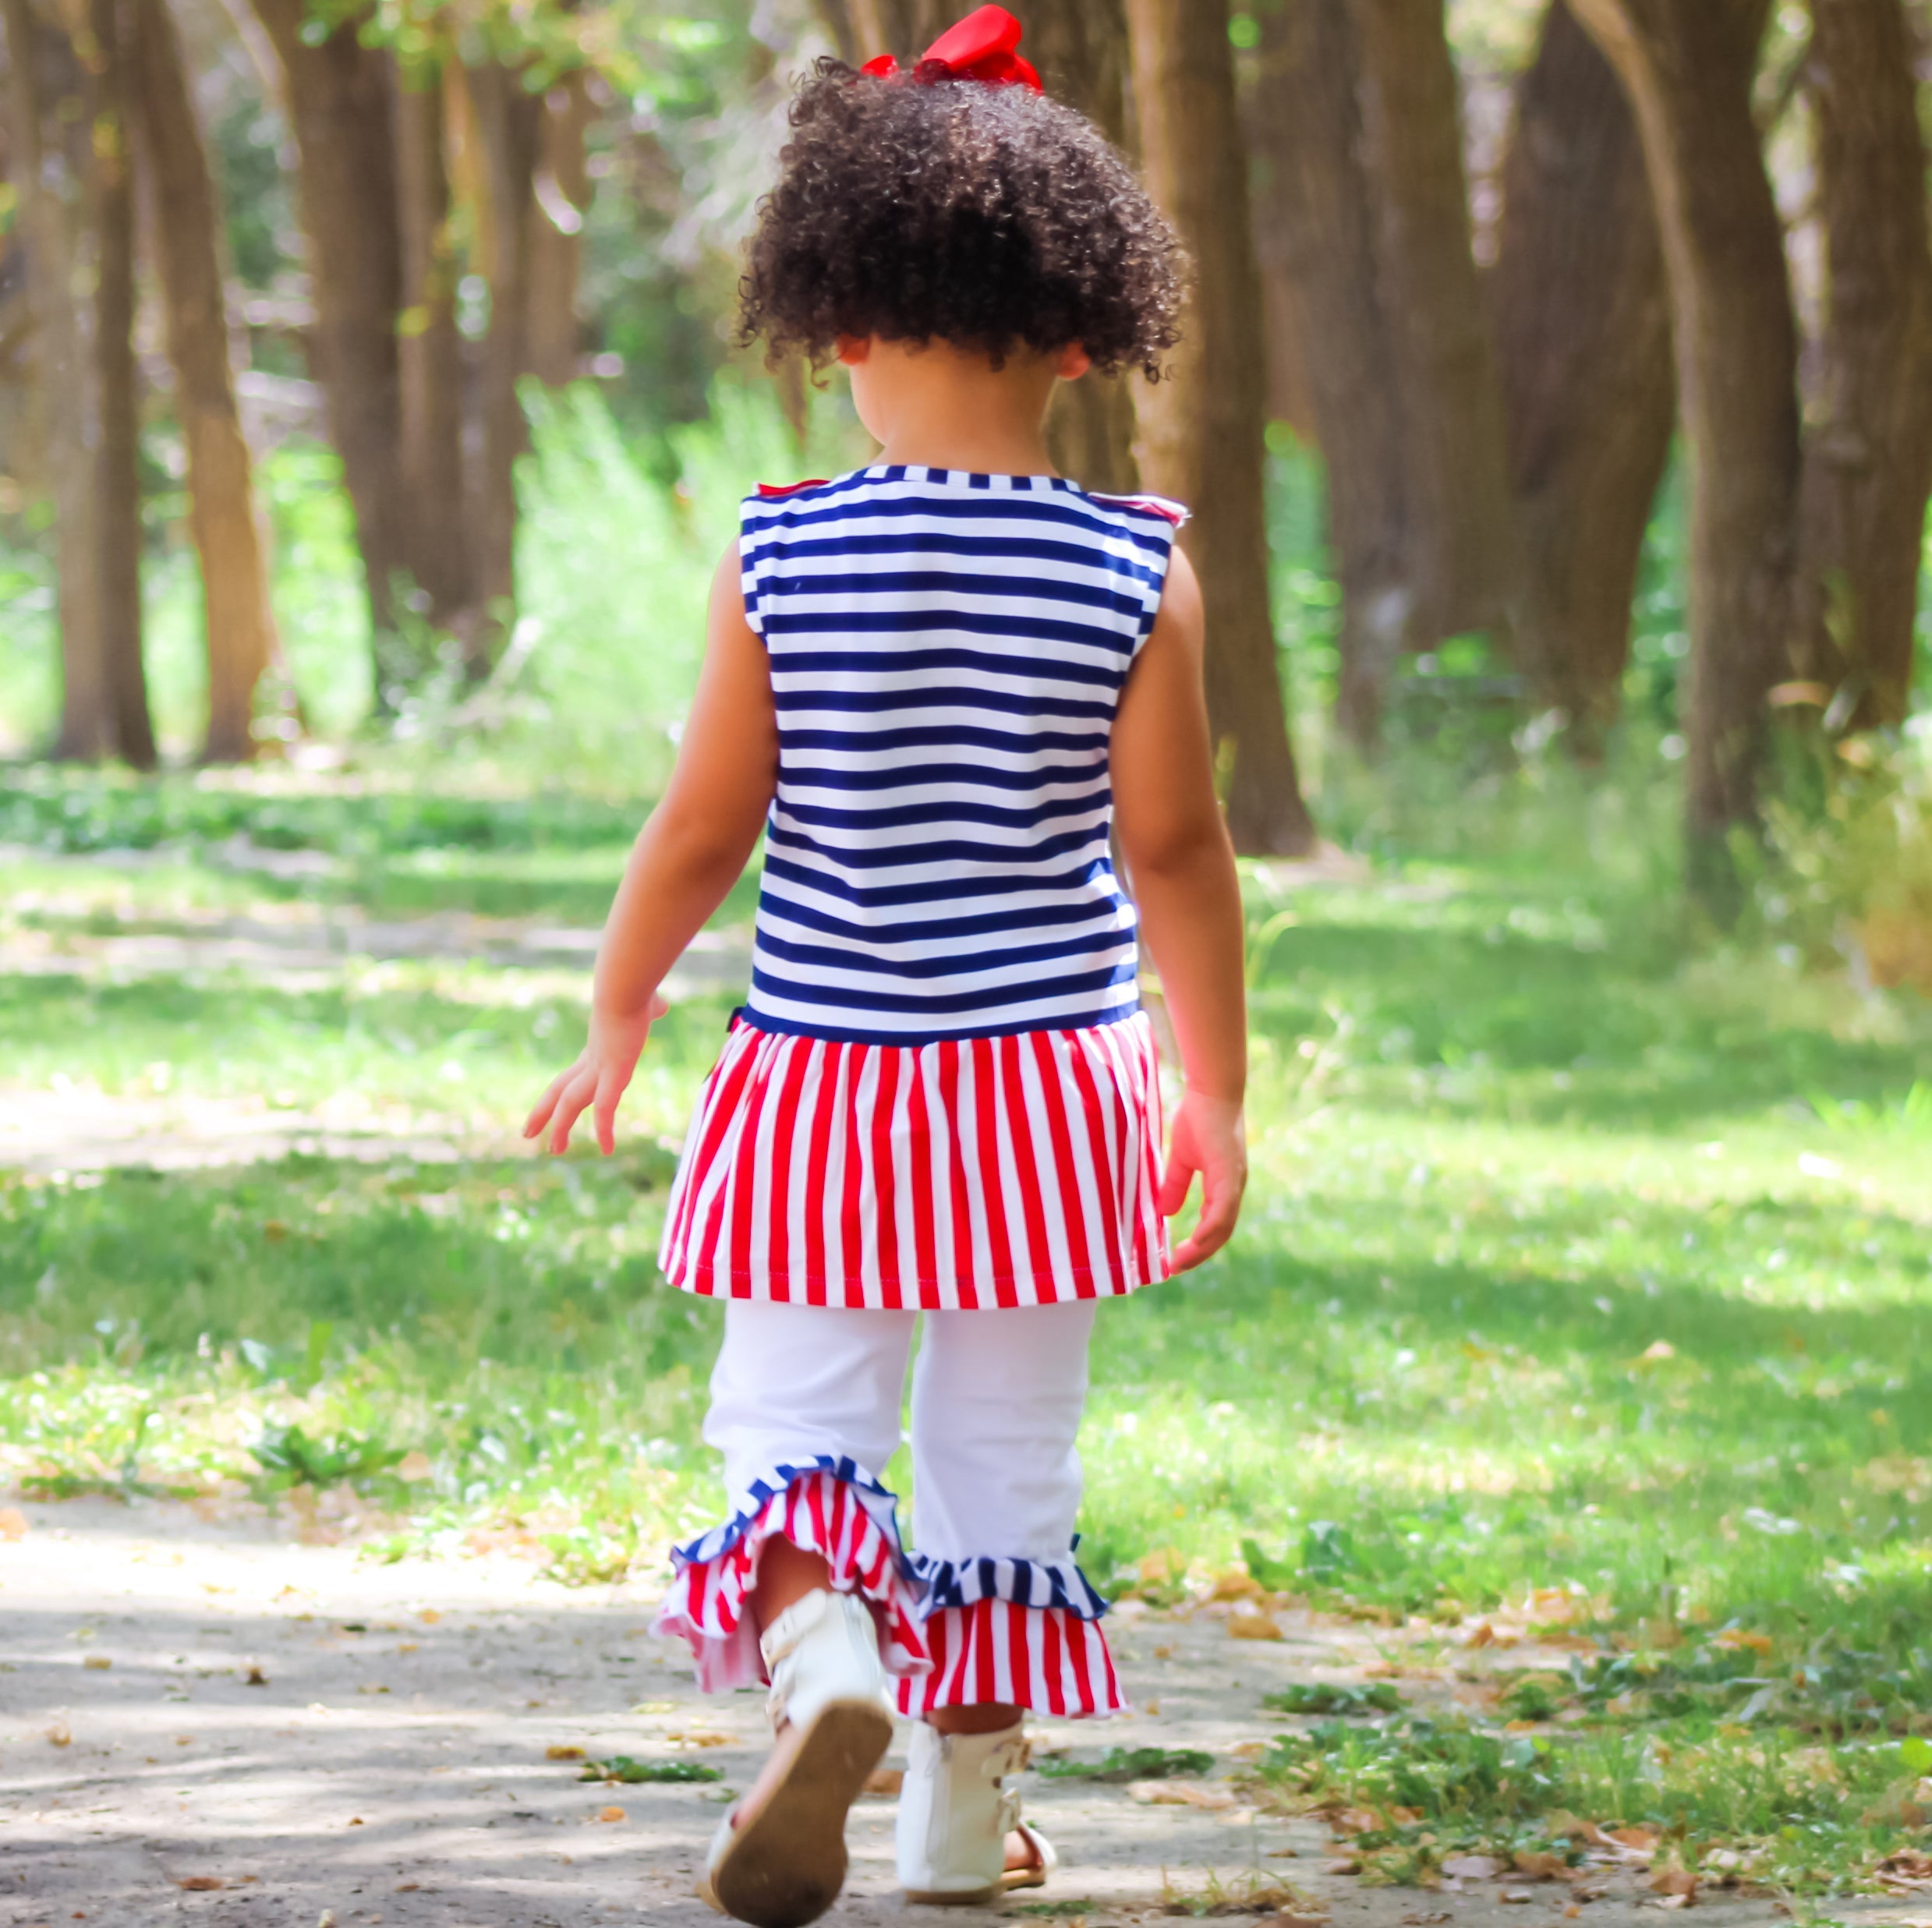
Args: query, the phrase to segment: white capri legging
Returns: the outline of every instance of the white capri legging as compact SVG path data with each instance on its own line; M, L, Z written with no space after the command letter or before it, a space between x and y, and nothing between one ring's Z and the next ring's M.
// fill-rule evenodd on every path
M1082 1488L1076 1438L1088 1386L1088 1352L1095 1306L1090 1301L1000 1311L925 1311L823 1308L785 1304L729 1301L703 1438L724 1456L727 1490L738 1495L773 1466L847 1457L881 1475L900 1442L906 1368L917 1318L926 1321L912 1378L913 1548L928 1561L1064 1560L1070 1552Z

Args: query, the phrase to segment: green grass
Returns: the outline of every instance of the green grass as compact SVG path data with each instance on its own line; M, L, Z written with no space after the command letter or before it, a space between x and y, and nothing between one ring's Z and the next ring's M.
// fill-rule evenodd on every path
M1829 1887L1907 1837L1894 1795L1932 1709L1932 1024L1923 1005L1806 975L1750 947L1686 946L1641 848L1590 854L1605 824L1647 822L1641 801L1518 795L1520 840L1474 810L1406 854L1387 842L1372 879L1286 891L1262 866L1249 876L1254 1021L1254 1190L1237 1244L1199 1274L1109 1309L1098 1328L1083 1557L1102 1583L1180 1604L1242 1562L1269 1590L1383 1622L1410 1661L1449 1660L1457 1626L1557 1629L1576 1665L1521 1682L1491 1722L1418 1728L1383 1696L1308 1704L1259 1772L1269 1799L1382 1806L1375 1867L1417 1879L1453 1843L1529 1841L1558 1813L1668 1828L1690 1848L1748 1839L1768 1880ZM23 773L0 789L0 940L40 961L0 978L0 1088L320 1110L351 1131L436 1130L484 1148L453 1162L295 1158L239 1169L0 1181L0 1470L26 1491L225 1492L358 1516L380 1553L521 1537L573 1580L649 1572L720 1501L698 1431L718 1311L663 1290L653 1262L676 1138L730 999L693 999L658 1028L613 1161L518 1156L508 1143L524 1106L577 1046L586 985L574 965L501 967L458 956L176 968L114 950L117 938L345 915L594 922L639 813L633 802L368 773L338 780L175 778L154 787ZM281 879L235 861L236 840L327 861ZM1397 1799L1399 1776L1437 1772L1481 1796Z

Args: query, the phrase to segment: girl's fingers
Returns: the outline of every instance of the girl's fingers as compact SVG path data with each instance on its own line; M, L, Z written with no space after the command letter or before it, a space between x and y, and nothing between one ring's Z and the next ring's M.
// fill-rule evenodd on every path
M529 1115L523 1129L523 1135L528 1139L539 1137L551 1116L563 1091L574 1074L568 1070L553 1081Z
M596 1136L600 1149L606 1157L613 1155L614 1148L614 1120L617 1106L625 1087L625 1082L608 1070L600 1076L596 1084L593 1115Z
M1171 1218L1182 1209L1199 1166L1183 1146L1171 1146L1162 1173L1156 1205L1161 1216Z
M550 1134L550 1148L553 1152L561 1154L567 1149L572 1127L593 1099L596 1090L594 1075L586 1071L572 1074L559 1101Z
M1199 1265L1226 1244L1234 1229L1244 1188L1244 1174L1233 1168L1215 1166L1203 1171L1203 1205L1194 1229L1173 1254L1174 1270L1182 1272Z

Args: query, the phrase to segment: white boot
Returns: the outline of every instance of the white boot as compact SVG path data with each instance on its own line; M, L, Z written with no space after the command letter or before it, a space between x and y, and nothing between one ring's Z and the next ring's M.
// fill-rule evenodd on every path
M847 1863L844 1836L847 1811L891 1742L892 1729L875 1623L865 1601L852 1595L820 1590L805 1595L771 1624L759 1643L772 1682L767 1710L791 1757L759 1813L740 1827L729 1813L714 1837L699 1894L715 1908L757 1928L802 1928L829 1909L841 1887Z
M1045 1838L1020 1821L1020 1796L1002 1783L1024 1765L1026 1753L1021 1725L987 1734L944 1735L923 1722L913 1729L897 1816L897 1855L899 1883L910 1901L929 1904L978 1905L1011 1889L1042 1886L1057 1859ZM1034 1866L1009 1872L1006 1867L1006 1837L1017 1829L1032 1851Z

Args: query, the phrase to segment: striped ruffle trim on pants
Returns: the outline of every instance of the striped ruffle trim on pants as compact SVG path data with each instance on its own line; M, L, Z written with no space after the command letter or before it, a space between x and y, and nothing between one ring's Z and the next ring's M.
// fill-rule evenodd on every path
M700 1295L845 1307L968 1309L1030 1306L1123 1294L1169 1275L1166 1229L1157 1208L1162 1116L1158 1054L1145 1014L1113 1024L908 1045L861 1043L765 1031L739 1017L703 1089L674 1183L659 1263L671 1284Z
M1101 1717L1124 1710L1127 1704L1099 1622L1106 1605L1072 1561L985 1559L956 1565L907 1558L900 1546L893 1495L853 1461L822 1457L809 1466L781 1466L755 1483L732 1519L672 1554L677 1576L653 1622L653 1632L684 1637L695 1657L700 1689L713 1693L764 1683L767 1678L747 1603L764 1543L777 1536L826 1558L835 1590L858 1594L871 1603L880 1633L881 1655L903 1714L917 1718L943 1707L978 1704L1015 1705L1063 1718Z

